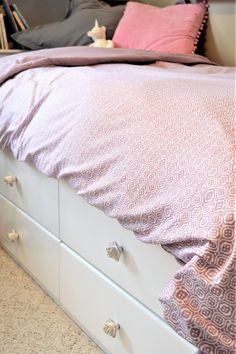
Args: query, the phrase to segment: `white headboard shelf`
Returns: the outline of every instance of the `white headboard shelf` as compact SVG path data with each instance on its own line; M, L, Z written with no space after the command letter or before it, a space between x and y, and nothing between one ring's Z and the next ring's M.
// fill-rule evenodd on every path
M236 37L236 9L235 0L209 0L210 7L209 8L209 15L207 35L206 48L206 54L210 59L215 61L223 65L228 66L236 66Z

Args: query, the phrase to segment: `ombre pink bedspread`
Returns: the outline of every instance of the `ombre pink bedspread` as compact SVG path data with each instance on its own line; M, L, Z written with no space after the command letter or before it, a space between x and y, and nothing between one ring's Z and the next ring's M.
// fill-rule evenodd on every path
M235 354L236 312L235 225L236 168L235 161L235 114L234 69L210 65L203 58L195 56L168 56L136 51L123 51L126 57L122 59L122 50L104 50L63 48L11 56L0 60L0 79L3 83L0 89L0 148L11 149L16 158L22 161L32 161L40 171L51 177L64 178L91 204L117 220L125 227L133 231L139 240L149 243L160 244L185 264L161 295L166 320L179 334L198 347L203 353L218 354ZM187 66L174 61L185 62L192 65Z

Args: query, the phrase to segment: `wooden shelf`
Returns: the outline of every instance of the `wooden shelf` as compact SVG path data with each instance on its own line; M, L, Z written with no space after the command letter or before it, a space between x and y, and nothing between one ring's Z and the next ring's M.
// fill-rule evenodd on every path
M0 54L11 54L20 53L24 51L20 49L19 49L0 49Z

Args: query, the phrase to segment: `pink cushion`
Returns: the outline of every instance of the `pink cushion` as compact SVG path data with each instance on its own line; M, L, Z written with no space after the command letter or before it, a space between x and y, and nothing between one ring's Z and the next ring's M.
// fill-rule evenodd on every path
M123 48L131 48L158 51L164 52L189 54L194 52L196 48L197 38L204 19L206 9L204 3L192 4L187 4L170 6L162 8L156 7L150 5L133 2L128 2L125 12L119 23L114 35L113 40L116 47Z

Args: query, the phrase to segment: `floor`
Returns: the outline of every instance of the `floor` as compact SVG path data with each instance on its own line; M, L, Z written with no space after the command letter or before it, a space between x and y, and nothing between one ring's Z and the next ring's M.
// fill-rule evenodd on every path
M52 300L5 252L0 247L0 354L101 354L103 353L85 334Z

